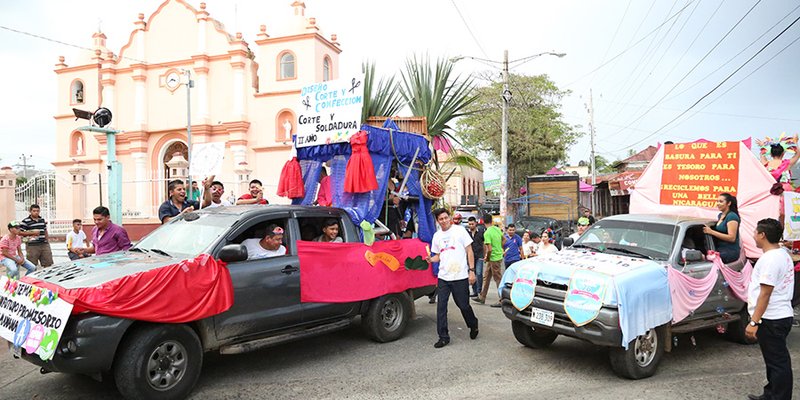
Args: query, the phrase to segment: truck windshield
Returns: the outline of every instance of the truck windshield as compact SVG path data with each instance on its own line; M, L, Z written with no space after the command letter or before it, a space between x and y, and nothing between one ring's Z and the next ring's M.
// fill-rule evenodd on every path
M135 248L147 252L153 251L159 254L180 258L195 257L208 249L217 239L228 231L238 218L237 215L198 212L182 215L163 225L138 242Z
M628 221L600 221L594 225L577 240L573 246L578 247L584 246L611 253L639 254L643 257L661 260L668 259L674 244L674 239L678 228L674 225Z

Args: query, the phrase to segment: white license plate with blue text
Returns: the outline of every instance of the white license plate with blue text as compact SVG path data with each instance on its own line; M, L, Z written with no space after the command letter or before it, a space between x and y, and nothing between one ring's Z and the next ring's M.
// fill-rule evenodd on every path
M546 310L533 307L531 310L531 321L535 323L543 325L552 327L554 322L554 312Z

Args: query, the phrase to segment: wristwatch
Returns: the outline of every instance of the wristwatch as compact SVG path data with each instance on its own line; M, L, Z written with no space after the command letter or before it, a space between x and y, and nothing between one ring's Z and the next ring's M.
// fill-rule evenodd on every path
M755 327L761 324L761 322L759 322L761 321L757 322L753 320L750 320L749 323L749 325Z

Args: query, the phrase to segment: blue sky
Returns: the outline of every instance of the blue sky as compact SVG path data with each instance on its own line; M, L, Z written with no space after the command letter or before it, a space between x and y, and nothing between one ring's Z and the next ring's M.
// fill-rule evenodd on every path
M586 105L589 89L593 90L598 153L609 159L623 158L630 148L640 150L659 141L728 140L798 133L800 120L800 74L796 73L800 55L800 42L789 46L783 53L766 62L800 36L799 21L756 58L691 111L665 127L799 16L798 2L787 0L736 1L700 0L514 1L448 0L426 1L306 0L307 16L314 16L326 36L337 32L342 48L340 73L358 70L362 59L376 59L380 73L398 72L407 56L423 52L435 57L471 56L500 61L505 48L513 60L548 50L567 53L566 58L540 57L511 70L515 73L531 74L546 73L560 86L572 90L562 109L567 122L587 127ZM59 54L73 60L85 50L0 29L0 74L6 78L0 123L4 146L0 150L0 165L17 164L20 153L30 154L40 169L53 159L55 76L52 70ZM162 1L77 0L68 2L35 0L23 2L3 2L0 6L0 25L83 47L91 47L91 36L99 24L108 37L108 47L117 53L127 39L139 11L149 16ZM232 33L240 30L251 43L263 23L271 34L279 36L283 20L291 14L290 1L236 1L208 0L207 10ZM572 164L589 156L587 135L569 151ZM459 72L468 73L491 69L481 62L465 60L458 63ZM752 8L735 29L730 29ZM199 1L188 2L198 8Z

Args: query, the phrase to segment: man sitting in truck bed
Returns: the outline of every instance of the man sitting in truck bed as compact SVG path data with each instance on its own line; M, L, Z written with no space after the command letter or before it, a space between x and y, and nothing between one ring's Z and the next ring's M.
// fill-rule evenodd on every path
M284 229L274 224L271 224L267 227L265 235L262 239L254 238L244 240L242 243L247 249L248 253L248 260L261 259L285 255L286 253L286 249L282 244L284 232Z

